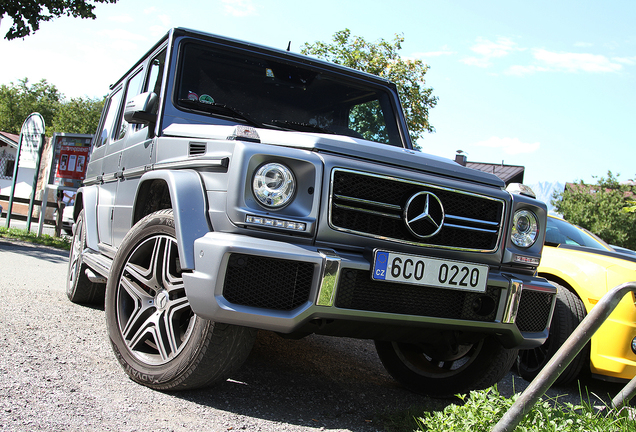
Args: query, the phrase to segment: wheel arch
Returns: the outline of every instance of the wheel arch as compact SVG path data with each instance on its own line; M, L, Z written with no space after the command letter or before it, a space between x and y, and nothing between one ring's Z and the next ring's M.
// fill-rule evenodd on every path
M98 250L99 238L97 223L98 188L89 186L78 189L75 200L75 203L73 213L73 220L76 222L81 211L84 210L86 241L87 247L94 250Z
M543 273L539 272L538 276L546 278L550 282L554 282L564 287L571 292L581 300L586 308L586 311L588 314L592 306L589 303L589 299L586 299L582 292L585 290L575 283L567 280L559 276L549 273Z
M133 206L133 225L145 216L158 210L169 208L173 209L177 242L179 248L181 265L183 269L194 269L194 241L212 230L207 215L207 201L204 187L201 179L197 172L192 170L159 170L145 173L141 178Z

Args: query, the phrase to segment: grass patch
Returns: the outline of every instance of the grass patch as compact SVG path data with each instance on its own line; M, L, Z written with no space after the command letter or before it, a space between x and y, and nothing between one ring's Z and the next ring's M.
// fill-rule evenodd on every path
M54 247L59 249L70 250L71 243L69 239L65 237L56 237L45 234L38 237L36 233L28 232L24 229L0 227L0 238L14 239L26 242L31 243Z
M597 410L588 402L581 401L580 405L574 405L570 403L561 403L557 400L549 398L539 400L516 428L514 432L540 432L547 431L570 432L636 432L636 422L630 419L627 410L617 411L605 406L603 410ZM489 432L518 398L518 394L508 398L499 394L497 387L493 386L489 389L471 392L469 397L465 396L459 396L464 405L449 405L442 411L425 412L416 418L418 425L418 430L426 432L452 432L456 431Z

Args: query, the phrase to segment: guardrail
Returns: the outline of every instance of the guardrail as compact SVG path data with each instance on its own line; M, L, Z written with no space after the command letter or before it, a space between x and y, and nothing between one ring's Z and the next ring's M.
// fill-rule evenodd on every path
M559 376L589 341L593 335L609 316L624 296L630 292L636 293L636 282L630 282L619 285L611 290L598 302L547 364L495 426L491 432L510 432L514 430L524 417L533 407L538 400L551 386ZM612 401L612 407L619 409L636 395L636 377L634 377Z
M66 205L60 200L54 202L48 201L45 203L47 208L50 207L57 209L57 214L55 220L46 219L41 223L44 223L55 226L55 234L58 238L61 235L63 210ZM14 213L16 204L28 205L31 200L24 198L14 197L13 202L14 209L12 211L11 218L16 220L27 221L28 219L28 209L26 215L24 214ZM0 195L0 216L7 216L8 209L2 208L5 202L8 208L9 197L6 195ZM34 206L42 208L42 200L34 200ZM41 208L41 213L46 213L42 210Z

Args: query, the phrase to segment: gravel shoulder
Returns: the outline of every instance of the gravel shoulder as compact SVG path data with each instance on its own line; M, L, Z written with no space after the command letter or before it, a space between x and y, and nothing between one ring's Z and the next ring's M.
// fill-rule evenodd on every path
M413 406L443 407L448 402L434 400L405 391L384 371L371 341L313 336L298 340L286 340L270 332L260 332L254 348L243 368L225 383L211 389L174 393L164 393L148 389L129 380L112 353L107 336L103 309L77 305L69 302L64 293L68 252L0 239L0 365L0 431L141 431L222 431L239 430L262 431L370 431L385 430L377 415L405 410ZM510 373L499 385L500 393L507 395L521 391L528 385L524 380ZM578 386L552 389L549 394L577 404L580 400ZM622 387L593 381L589 391L599 395L614 394ZM593 404L603 404L590 394Z

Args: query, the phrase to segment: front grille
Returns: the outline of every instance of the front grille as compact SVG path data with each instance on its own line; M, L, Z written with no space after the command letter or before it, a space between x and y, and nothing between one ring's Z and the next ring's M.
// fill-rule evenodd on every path
M375 281L371 279L369 271L347 269L342 272L339 280L335 305L339 308L441 318L457 319L490 322L494 322L501 291L500 287L488 286L485 293L479 293L419 286L396 283Z
M315 264L242 254L232 254L229 259L226 274L223 292L225 299L231 303L239 305L278 310L289 311L308 301L311 288Z
M427 184L365 173L339 169L334 169L332 176L332 185L330 209L330 225L335 229L373 237L378 237L399 242L428 246L476 251L496 251L502 229L504 202L491 197L439 187ZM404 210L410 198L421 192L428 192L435 195L443 207L444 213L444 221L440 231L427 238L418 237L408 229L403 218Z
M528 290L523 290L521 294L521 299L519 305L516 321L517 326L521 332L540 332L544 330L548 327L551 308L555 294L548 292Z

